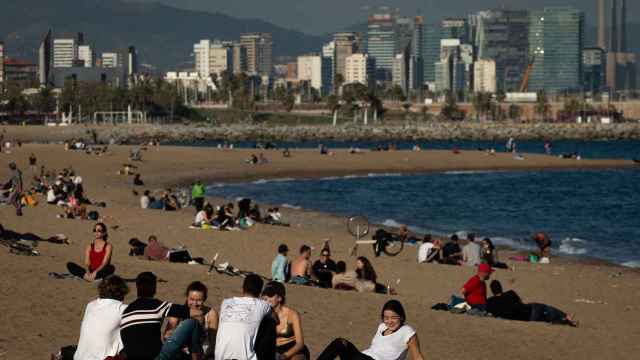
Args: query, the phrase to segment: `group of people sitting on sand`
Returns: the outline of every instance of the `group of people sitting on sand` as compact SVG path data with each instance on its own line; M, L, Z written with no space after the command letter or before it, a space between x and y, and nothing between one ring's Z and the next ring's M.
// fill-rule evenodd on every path
M169 211L174 211L178 210L184 206L184 204L179 198L179 194L175 192L170 188L168 188L163 190L157 198L152 194L150 190L145 190L140 198L140 204L141 208L146 209L151 209Z
M266 158L264 154L263 153L259 153L259 155L251 154L249 158L245 160L246 163L254 165L262 165L269 164L270 160Z
M498 252L490 238L485 238L478 244L473 233L468 233L465 241L461 248L458 234L454 234L450 237L450 241L445 243L439 239L433 239L430 234L425 235L418 249L418 254L417 259L418 263L436 263L452 265L476 266L485 263L495 268L507 269L509 267L504 263L500 262Z
M315 261L311 262L311 248L307 245L301 246L298 256L291 262L287 257L289 250L287 244L281 244L278 248L278 253L272 262L271 273L273 280L283 283L287 282L298 285L316 286L324 288L331 288L339 290L355 291L362 292L392 293L396 291L377 282L377 274L368 258L362 256L357 258L354 270L348 270L344 261L335 262L331 257L331 250L326 242L320 252L320 257Z
M256 223L262 223L271 225L290 226L282 220L282 215L278 208L269 208L265 215L262 214L258 204L254 201L245 198L238 201L237 212L234 211L236 207L233 203L229 203L218 206L214 209L210 203L204 202L201 209L197 211L192 227L206 229L210 228L222 230L237 230L246 229L252 226Z
M205 305L209 294L207 286L199 281L192 282L186 287L184 304L176 304L156 299L158 278L152 272L142 272L135 278L136 299L128 305L123 302L129 290L125 280L115 275L107 276L98 287L98 298L87 304L81 325L78 345L63 348L63 352L68 359L105 359L109 357L128 359L154 359L158 360L181 359L199 360L204 359L284 359L307 360L312 357L305 343L301 314L286 303L286 288L282 283L275 281L268 282L265 287L262 278L254 274L247 275L243 281L241 295L224 299L218 310ZM318 359L402 359L409 353L414 360L423 360L417 333L414 328L407 324L407 314L401 303L395 299L385 302L380 313L380 322L368 349L361 351L345 338L335 338L320 354Z

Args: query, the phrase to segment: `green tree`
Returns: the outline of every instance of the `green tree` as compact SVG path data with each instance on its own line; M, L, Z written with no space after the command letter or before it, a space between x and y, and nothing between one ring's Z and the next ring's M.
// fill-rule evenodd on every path
M540 116L540 120L546 120L550 113L550 105L547 97L545 92L543 91L539 91L537 95L537 101L535 107L535 113L539 115Z
M465 116L465 113L459 109L457 103L456 99L454 95L450 90L445 93L445 103L441 110L440 114L444 119L451 120L464 120Z

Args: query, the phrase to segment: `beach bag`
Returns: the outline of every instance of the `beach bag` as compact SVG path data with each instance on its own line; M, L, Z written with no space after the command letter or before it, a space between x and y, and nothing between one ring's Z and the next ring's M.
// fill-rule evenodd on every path
M87 218L90 220L97 221L99 217L99 213L96 211L91 211L87 214Z
M191 256L187 250L176 250L178 251L174 251L170 252L169 257L170 262L179 263L187 263L191 260Z

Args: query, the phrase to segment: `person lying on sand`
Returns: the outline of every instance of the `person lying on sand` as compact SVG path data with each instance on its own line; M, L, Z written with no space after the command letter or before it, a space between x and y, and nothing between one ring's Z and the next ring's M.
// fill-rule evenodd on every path
M304 342L304 338L303 334L300 314L286 305L286 291L285 287L282 283L275 281L271 281L264 288L261 298L270 304L272 309L273 314L277 317L276 336L276 353L280 355L279 359L306 360L310 360L310 354L308 349Z
M98 287L98 299L89 302L86 307L81 325L79 339L77 348L73 357L75 359L104 359L110 356L117 356L123 347L120 335L120 324L121 318L127 306L123 301L129 289L124 280L118 276L114 275L110 275L103 280Z
M294 260L291 264L291 278L290 282L294 284L301 285L312 285L311 272L311 263L310 259L311 255L311 249L308 245L303 245L300 249L300 253L299 257Z
M175 344L185 344L184 338L186 334L193 334L192 328L195 327L199 328L200 336L199 340L202 344L203 355L207 358L213 358L219 315L217 311L205 305L208 294L208 289L204 284L198 281L193 281L187 288L185 294L186 297L185 304L189 309L204 314L193 317L189 320L185 320L174 317L168 317L163 336L165 343L163 347L162 353L175 353L179 350L188 350L188 348L180 349L176 349ZM174 349L166 350L170 346Z
M408 353L413 360L422 360L423 356L421 352L418 336L414 328L406 324L406 313L401 303L396 300L389 300L383 307L381 313L381 319L382 323L378 326L369 348L361 352L350 342L343 338L338 338L332 341L323 351L317 360L349 359L364 360L385 359L404 359Z
M84 267L72 262L67 263L67 268L69 272L75 276L83 279L87 281L92 281L105 278L115 272L115 267L110 263L113 249L112 245L107 242L108 237L106 224L100 222L95 225L94 230L95 238L93 242L86 246L85 252Z
M171 249L160 243L155 235L150 235L148 239L148 243L144 248L143 256L150 260L161 261L168 261L176 263L189 263L193 262L201 264L205 261L201 258L192 258L188 250L179 248L180 249Z
M4 228L2 224L0 224L0 240L15 242L20 240L48 242L58 244L70 244L71 242L65 235L61 234L55 235L48 238L43 238L39 236L32 233L20 233L10 230Z
M496 317L510 320L531 321L535 321L574 326L579 325L573 318L560 310L548 305L536 303L524 304L516 292L512 290L504 292L501 284L498 280L493 280L490 285L493 296L486 301L486 311L490 313Z

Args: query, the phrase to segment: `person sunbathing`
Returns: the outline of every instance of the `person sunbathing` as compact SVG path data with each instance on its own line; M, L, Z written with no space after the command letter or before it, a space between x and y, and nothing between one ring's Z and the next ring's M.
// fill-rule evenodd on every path
M283 284L277 281L273 281L268 283L262 293L262 299L270 304L273 312L277 316L276 337L276 353L280 355L280 359L306 360L310 359L310 353L304 341L300 314L286 305L286 291Z
M179 248L180 249L171 249L160 243L155 235L151 235L148 239L148 244L144 248L143 256L150 260L163 261L168 261L178 263L188 263L192 261L201 264L205 261L201 258L192 258L188 250Z
M93 242L85 248L85 256L84 267L72 262L67 263L67 269L72 274L87 281L93 281L98 279L102 279L115 272L115 267L110 263L113 249L112 245L107 242L108 237L106 224L102 223L97 223L94 228L95 238Z
M486 310L496 317L511 320L547 322L554 324L570 325L575 327L579 324L570 316L558 309L548 305L536 303L524 304L518 294L512 290L504 292L501 283L495 280L490 283L490 286L493 296L486 301Z
M195 311L198 315L190 318L198 322L194 326L199 327L199 331L201 335L199 340L201 344L203 352L205 358L212 357L215 346L215 342L218 325L219 315L217 311L205 305L208 295L208 289L204 284L198 281L193 281L187 288L185 293L186 299L185 304L191 311ZM168 347L170 342L184 343L186 342L180 339L184 337L185 328L187 334L192 333L188 331L189 327L182 319L175 317L167 317L167 324L163 336L165 343L163 350ZM172 354L177 350L171 350ZM184 351L188 349L181 349Z
M422 360L423 356L421 352L418 336L414 328L406 324L406 313L401 303L396 300L390 300L382 307L381 316L382 323L378 326L369 348L361 352L350 342L343 338L338 338L332 341L323 351L318 358L318 360L346 359L363 360L370 360L405 359L408 353L413 360Z

